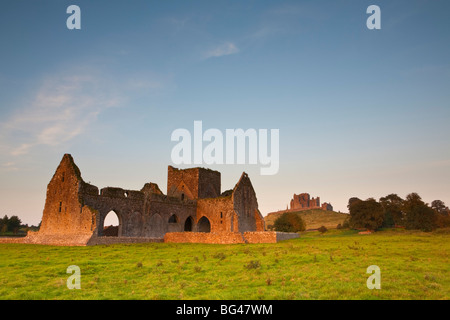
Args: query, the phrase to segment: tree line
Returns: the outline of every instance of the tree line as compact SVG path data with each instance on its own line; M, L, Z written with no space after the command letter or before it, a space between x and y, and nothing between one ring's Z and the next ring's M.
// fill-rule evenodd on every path
M4 216L4 217L0 219L0 232L3 233L10 232L17 233L22 223L18 216L13 215L9 219L7 215Z
M373 198L362 200L356 197L350 198L348 202L349 215L348 226L355 229L359 229L376 230L382 227L401 227L413 230L432 231L437 228L450 227L450 211L443 201L439 200L435 200L429 205L423 201L417 193L409 193L404 200L396 194L391 194L380 198L378 202Z
M14 215L13 214L10 218L6 215L2 218L0 218L0 234L12 233L17 234L21 229L25 229L25 231L29 229L38 229L40 225L40 223L38 227L33 226L29 227L28 224L22 224L21 220L18 216Z

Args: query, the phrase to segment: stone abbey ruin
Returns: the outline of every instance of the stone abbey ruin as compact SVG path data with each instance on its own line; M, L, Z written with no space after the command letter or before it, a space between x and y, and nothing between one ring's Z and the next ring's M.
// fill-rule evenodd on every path
M29 232L26 238L20 242L59 245L85 245L119 243L148 242L192 242L215 243L249 243L274 242L298 236L297 234L289 234L265 231L264 220L259 210L256 195L248 175L244 172L233 189L221 193L221 172L203 168L178 169L168 166L167 194L163 194L156 183L146 183L141 190L126 190L114 187L107 187L100 190L95 186L84 181L80 171L70 154L65 154L48 185L41 226L39 232ZM120 225L113 230L104 227L105 218L112 210L117 216Z

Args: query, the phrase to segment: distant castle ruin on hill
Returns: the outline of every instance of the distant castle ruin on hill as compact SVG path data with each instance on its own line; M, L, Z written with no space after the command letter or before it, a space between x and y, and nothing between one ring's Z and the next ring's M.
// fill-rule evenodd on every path
M333 211L333 206L329 203L325 202L321 204L320 201L320 197L311 197L309 193L303 193L299 194L294 194L290 202L290 207L286 207L286 209L268 213L267 216L272 214L276 214L288 212L293 212L309 210L315 209L327 211Z
M312 198L311 199L310 194L306 193L303 193L299 194L294 194L293 197L290 202L290 210L301 211L299 210L320 209L329 211L333 211L333 207L330 203L324 202L321 206L320 201L320 197Z

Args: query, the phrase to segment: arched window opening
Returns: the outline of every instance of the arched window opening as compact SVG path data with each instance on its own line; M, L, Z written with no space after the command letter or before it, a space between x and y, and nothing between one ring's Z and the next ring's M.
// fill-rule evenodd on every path
M185 222L184 227L184 231L188 231L188 232L192 231L193 225L193 221L192 217L188 217Z
M204 216L199 220L198 225L198 231L200 232L204 232L209 233L211 230L211 225L209 219Z
M120 225L118 216L116 212L112 211L110 211L106 216L104 220L103 227L103 231L102 235L105 236L113 236L117 237L119 234L119 227Z
M178 217L174 214L172 215L171 215L168 221L170 223L178 223Z

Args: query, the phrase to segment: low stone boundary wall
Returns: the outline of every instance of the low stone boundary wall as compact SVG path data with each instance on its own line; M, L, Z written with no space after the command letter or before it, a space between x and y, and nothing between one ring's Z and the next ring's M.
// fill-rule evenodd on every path
M29 232L26 237L18 238L1 238L0 243L13 243L36 244L48 245L59 246L85 246L91 237L91 235L77 234L74 235L70 234L63 235L47 234L42 235L36 232Z
M285 240L293 239L298 238L300 237L298 233L288 232L276 232L276 234L277 242Z
M18 243L37 244L61 246L75 246L98 245L106 245L126 243L152 243L156 242L179 243L198 243L221 244L256 243L276 243L280 241L291 239L300 237L297 233L291 233L268 231L261 231L259 232L244 232L243 234L236 232L206 233L198 232L173 232L165 234L164 239L160 238L130 237L93 237L90 235L47 235L31 234L26 237L20 238L0 238L0 243Z
M109 245L113 244L134 243L146 243L163 242L162 238L137 237L120 237L108 236L104 236L102 237L93 237L88 241L87 245Z
M263 231L259 232L244 232L243 234L235 232L208 233L196 232L181 232L167 233L164 237L164 242L185 243L200 243L223 244L246 243L275 243L281 241L300 237L297 233L289 233L269 231Z
M0 237L0 243L24 243L24 241L25 237Z
M299 234L297 233L281 232L269 231L265 231L263 232L244 232L244 237L247 243L276 243L281 241L286 240L297 238L299 238Z
M164 242L181 243L205 243L226 244L241 243L245 243L241 233L233 232L210 233L198 232L172 232L170 233L166 233L164 237Z
M244 232L244 234L243 235L247 243L276 243L277 239L276 232L268 231L261 231L259 232Z

